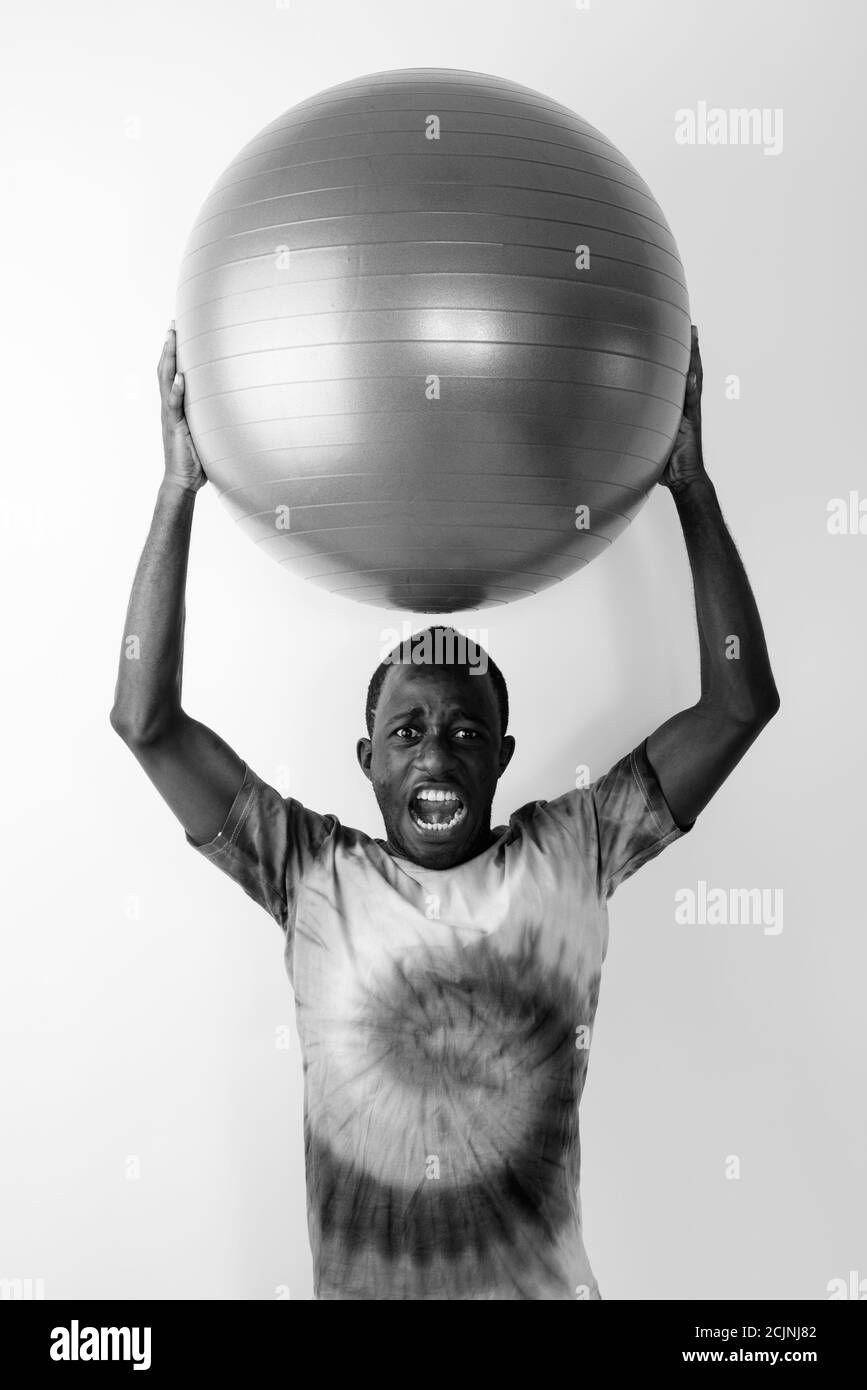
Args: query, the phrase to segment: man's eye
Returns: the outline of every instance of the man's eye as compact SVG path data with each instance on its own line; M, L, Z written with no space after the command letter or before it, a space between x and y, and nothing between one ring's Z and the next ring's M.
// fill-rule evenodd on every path
M398 739L404 739L405 736L411 738L415 736L417 732L412 726L402 726L394 731L395 735Z
M474 740L478 738L478 732L474 730L462 728L457 730L456 729L454 736L457 738Z

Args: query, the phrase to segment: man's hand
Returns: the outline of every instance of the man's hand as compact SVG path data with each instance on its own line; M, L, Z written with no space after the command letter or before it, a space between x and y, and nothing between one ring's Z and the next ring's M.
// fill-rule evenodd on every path
M691 326L691 355L686 385L684 406L678 433L667 463L659 481L676 495L697 479L706 477L703 459L701 433L701 398L703 373L696 325Z
M161 397L161 410L166 478L193 493L199 490L207 480L195 448L184 413L184 378L176 370L176 334L173 322L167 333L157 371Z
M188 715L181 705L186 580L195 495L206 480L185 420L183 405L183 379L176 374L176 342L173 324L167 335L158 369L166 466L148 536L136 573L126 618L111 723L197 845L208 844L223 826L244 777L244 761L215 732ZM129 643L135 639L134 659L130 657Z
M678 435L660 482L671 490L682 527L693 580L701 662L701 695L696 704L676 714L648 737L646 752L676 822L683 828L689 827L779 708L780 701L771 669L760 617L741 559L726 526L713 484L703 468L701 435L701 401L702 373L697 330L692 326L692 348L683 415Z

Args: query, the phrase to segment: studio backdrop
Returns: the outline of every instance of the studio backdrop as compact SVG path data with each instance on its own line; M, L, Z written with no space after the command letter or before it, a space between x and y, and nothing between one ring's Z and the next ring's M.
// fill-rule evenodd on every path
M197 501L187 599L184 703L283 795L380 835L378 808L354 758L368 678L386 650L455 600L434 564L428 587L359 580L357 554L329 568L276 532L257 545L257 514L312 502L337 527L335 491L285 497L220 471L236 422L219 400L234 384L196 355L209 333L230 331L211 294L193 304L188 274L207 273L214 237L201 229L203 204L243 147L299 103L366 74L412 69L458 69L542 93L612 143L641 218L652 206L626 166L639 172L659 210L655 245L646 251L647 309L627 329L664 344L638 385L656 399L655 417L628 420L628 429L674 435L693 319L702 333L705 460L757 597L783 707L685 839L617 890L581 1122L584 1240L605 1298L825 1298L867 1276L863 1191L865 942L862 883L867 505L860 415L864 366L862 118L863 16L842 0L735 0L724 6L621 0L367 5L186 0L138 8L91 0L78 12L50 0L9 16L2 60L5 434L2 490L4 764L0 1114L0 1277L11 1296L250 1299L312 1296L305 1209L301 1063L280 932L266 914L203 861L108 725L123 614L163 468L155 368L168 322L175 317L219 477ZM699 655L690 575L677 517L654 460L593 498L612 517L605 543L552 559L521 528L529 506L563 503L526 492L520 440L506 440L518 461L492 497L474 487L428 497L430 526L487 518L521 537L508 564L486 530L474 555L456 545L442 570L466 567L454 622L488 649L508 680L517 752L498 789L493 822L598 776L699 693ZM362 560L383 549L382 572L401 569L400 497L377 494L377 436L370 437L355 505L397 518L390 533L365 536ZM212 231L255 239L255 221L230 227L217 194ZM489 472L504 455L480 434L476 466ZM307 445L328 446L329 399ZM414 306L369 302L366 310L412 314ZM492 266L480 250L473 265L481 287ZM629 219L608 231L613 260ZM312 288L330 250L309 262ZM506 311L521 311L519 273ZM504 328L491 309L482 337Z

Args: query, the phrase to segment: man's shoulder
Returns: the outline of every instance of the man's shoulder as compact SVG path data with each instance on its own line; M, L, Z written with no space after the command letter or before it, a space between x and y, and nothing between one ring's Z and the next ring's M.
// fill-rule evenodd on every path
M497 828L505 841L516 843L523 839L560 838L564 836L574 841L577 833L591 830L593 814L590 788L581 788L567 791L552 798L538 798L522 804L509 817L508 825Z

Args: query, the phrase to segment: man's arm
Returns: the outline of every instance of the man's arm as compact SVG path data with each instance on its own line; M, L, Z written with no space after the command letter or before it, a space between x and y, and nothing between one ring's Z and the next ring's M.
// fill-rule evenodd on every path
M681 427L661 482L671 490L680 519L693 579L701 661L701 694L697 703L666 721L648 738L646 752L676 822L684 829L695 820L779 708L780 700L773 677L759 613L742 563L726 526L713 485L704 468L701 438L701 402L702 372L697 333L693 327L692 352Z
M111 723L195 842L208 844L222 828L243 779L244 761L215 733L188 715L181 706L181 691L187 564L196 493L206 480L186 423L183 406L184 382L176 373L176 345L173 325L167 336L158 368L166 465L151 526L136 574L129 603Z

